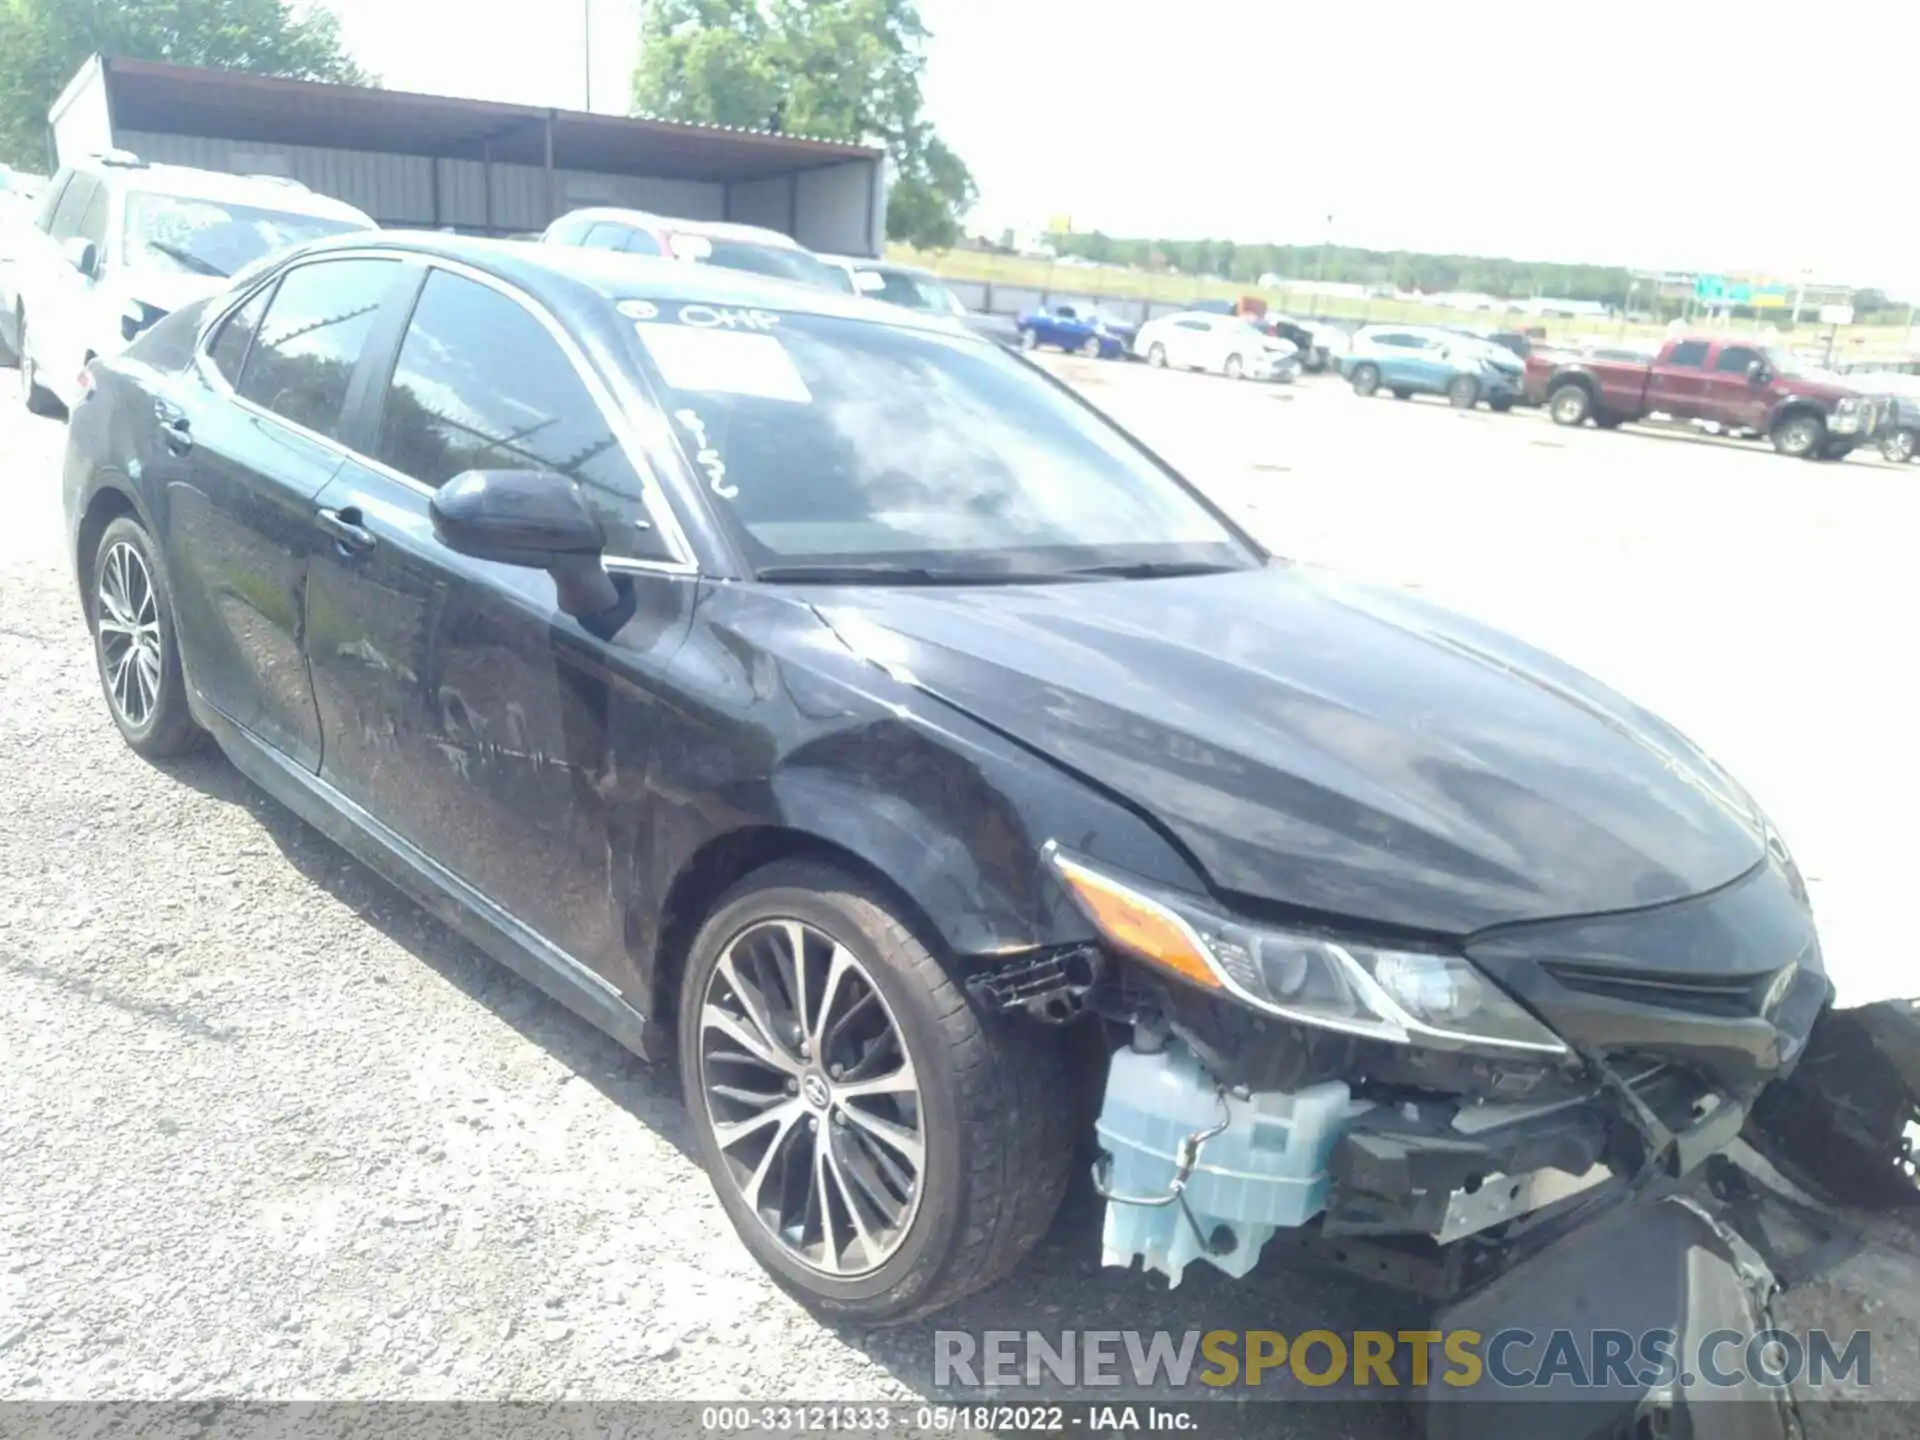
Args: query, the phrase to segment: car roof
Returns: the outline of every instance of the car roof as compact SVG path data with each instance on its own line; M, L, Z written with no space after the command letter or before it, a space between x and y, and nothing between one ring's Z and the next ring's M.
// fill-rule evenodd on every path
M373 228L373 219L355 206L314 191L297 182L278 177L242 175L167 164L122 165L89 158L73 167L127 191L243 205L354 222Z
M872 273L893 274L944 282L944 278L929 269L876 258L820 253L819 258L837 264Z
M664 228L678 233L764 244L784 249L802 250L806 248L790 236L776 230L742 223L693 219L619 207L587 207L569 212L560 219L568 221L603 221Z
M299 248L305 257L335 250L384 250L460 262L512 284L552 308L564 311L582 302L582 289L605 301L649 300L855 319L952 336L976 337L970 329L944 317L800 283L714 265L691 265L678 260L576 246L542 244L425 232L381 231L373 234L331 236Z

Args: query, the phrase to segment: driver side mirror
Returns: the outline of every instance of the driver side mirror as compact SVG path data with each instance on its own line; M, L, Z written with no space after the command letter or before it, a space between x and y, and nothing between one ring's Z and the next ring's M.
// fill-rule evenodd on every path
M62 253L75 270L90 278L95 275L99 260L98 248L93 241L79 236L72 236L62 242Z
M606 537L575 482L552 471L469 470L454 477L438 489L428 504L436 537L451 550L483 561L547 570L555 582L560 610L579 619L600 614L618 606L622 599L601 561Z
M1772 379L1771 371L1764 360L1755 360L1749 367L1748 371L1750 383L1757 386L1766 384Z

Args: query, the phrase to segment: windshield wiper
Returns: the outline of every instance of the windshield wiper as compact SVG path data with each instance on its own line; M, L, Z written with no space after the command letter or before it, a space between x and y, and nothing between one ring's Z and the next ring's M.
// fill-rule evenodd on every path
M149 239L145 242L147 247L181 263L198 273L217 278L230 278L230 272L183 248L164 241Z
M1064 582L1078 577L1079 572L953 570L885 562L835 564L798 564L763 567L755 572L757 580L769 582L835 584L990 585Z
M1168 578L1234 572L1248 567L1228 563L1208 561L1143 561L1100 564L1076 568L1064 573L1076 577L1103 577L1131 579Z

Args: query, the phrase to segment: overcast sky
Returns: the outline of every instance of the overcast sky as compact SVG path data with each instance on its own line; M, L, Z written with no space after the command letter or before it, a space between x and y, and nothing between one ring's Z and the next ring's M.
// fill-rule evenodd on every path
M1477 5L1288 3L1265 0L921 0L932 31L927 105L981 184L978 228L1038 227L1057 214L1110 233L1318 243L1325 235L1357 245L1714 270L1763 269L1920 295L1920 204L1913 159L1920 127L1913 75L1920 44L1920 7L1907 0L1833 0L1818 6L1769 7L1712 0L1612 0L1562 10L1530 0L1481 0ZM637 46L636 0L333 0L354 54L390 86L570 106L583 100L582 15L592 6L594 108L623 109Z

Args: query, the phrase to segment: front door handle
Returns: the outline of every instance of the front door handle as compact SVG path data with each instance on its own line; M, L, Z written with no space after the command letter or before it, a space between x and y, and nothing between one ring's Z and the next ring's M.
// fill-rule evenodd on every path
M316 521L320 529L334 539L342 553L362 554L374 548L376 541L373 533L361 523L362 516L358 508L350 506L339 510L322 509L317 512Z
M163 440L169 450L176 454L183 455L193 448L194 443L189 422L183 416L165 421L162 425Z

